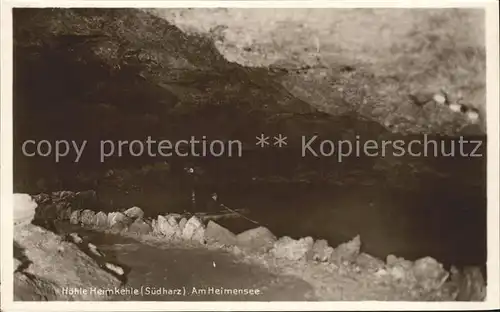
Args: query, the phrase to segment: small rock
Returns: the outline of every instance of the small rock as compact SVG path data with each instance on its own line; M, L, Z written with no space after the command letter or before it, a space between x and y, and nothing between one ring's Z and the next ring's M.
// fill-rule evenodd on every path
M80 220L81 210L76 210L71 213L70 222L72 224L76 225L80 224Z
M204 227L202 223L196 216L192 216L187 222L183 230L182 231L182 238L186 240L192 240L197 241L201 243L204 243L204 231L205 231ZM170 217L169 220L174 218Z
M108 218L105 212L100 211L99 213L95 214L93 221L93 223L94 227L99 228L106 228L108 224Z
M128 231L128 232L137 234L138 235L142 235L150 233L152 230L151 226L141 219L137 219L129 226Z
M83 243L83 239L76 233L71 233L68 235L70 240L74 243L76 244L80 244Z
M124 213L126 216L134 220L136 219L143 218L144 214L143 210L140 208L135 206L126 210Z
M187 222L187 219L186 218L182 218L179 222L179 227L181 231L183 231Z
M128 219L127 216L120 212L112 212L108 214L108 226L111 227L115 224L117 223L121 223L126 224Z
M323 239L321 239L314 242L311 252L308 254L308 258L314 261L325 262L329 260L334 249L333 248L329 246L327 241Z
M413 274L417 281L420 286L427 290L432 290L440 288L449 276L449 273L443 268L442 264L438 262L431 257L425 257L415 261L413 267Z
M274 243L274 247L271 251L275 257L280 258L284 258L295 261L305 259L306 255L311 251L314 243L313 237L308 237L302 238L298 240L294 240L287 236L281 238Z
M205 231L205 238L208 243L218 243L226 245L231 246L236 244L236 235L227 229L216 223L212 221L209 221L207 227Z
M167 237L169 239L180 237L181 233L179 227L174 218L172 218L168 219L163 216L159 215L156 224L158 233L163 235Z
M387 270L383 269L378 269L375 273L376 276L379 277L384 277L388 275L388 274Z
M81 213L80 220L80 224L81 222L82 226L91 226L93 225L93 221L95 214L95 212L91 210L87 209Z
M36 210L38 205L34 199L30 195L26 194L14 194L14 225L19 225L31 223L35 216Z
M245 249L250 250L261 252L266 252L270 250L273 246L274 242L276 241L276 237L271 231L264 227L261 226L256 228L245 231L241 233L236 236L238 246Z
M438 94L434 94L433 99L436 103L443 105L445 104L447 100L444 94L440 93L436 93Z

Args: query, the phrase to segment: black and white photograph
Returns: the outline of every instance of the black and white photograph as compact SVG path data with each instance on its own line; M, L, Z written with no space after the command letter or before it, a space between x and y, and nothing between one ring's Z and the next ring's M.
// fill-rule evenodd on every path
M2 224L12 224L12 240L2 242L2 256L12 248L13 276L8 281L2 268L2 301L11 303L96 301L171 302L491 302L499 306L498 287L498 246L491 250L491 242L498 242L498 219L491 228L488 218L498 215L498 191L491 193L489 179L498 179L498 144L497 126L487 103L491 97L487 64L489 39L498 44L498 24L488 33L486 1L476 7L235 7L219 2L210 7L130 7L94 7L81 0L78 7L43 6L10 6L12 33L6 46L2 29L2 51L12 51L10 84L2 79L2 90L11 89L11 101L2 100L2 132L9 130L12 150L2 154L2 174L12 174L11 207L13 221L3 219ZM2 180L2 204L8 205L4 189L6 180ZM489 229L497 236L490 240ZM2 226L3 239L8 229Z

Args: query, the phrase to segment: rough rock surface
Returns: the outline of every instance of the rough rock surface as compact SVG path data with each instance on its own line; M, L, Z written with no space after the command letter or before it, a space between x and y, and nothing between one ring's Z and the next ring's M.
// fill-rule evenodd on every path
M276 241L272 250L271 251L274 256L278 258L284 258L296 261L301 260L305 260L307 255L311 252L314 242L313 238L309 237L301 238L297 240L293 240L291 237L285 236Z
M80 216L82 211L80 210L76 210L71 213L70 222L72 224L76 225L80 223Z
M73 244L65 242L58 236L39 227L30 224L14 227L14 238L17 246L18 254L16 258L21 262L26 264L24 269L14 275L14 297L18 300L100 300L104 298L79 294L70 296L63 293L62 289L66 286L88 288L99 285L109 287L119 286L120 282L111 275L105 272L89 257Z
M135 206L128 209L124 212L125 215L130 218L133 219L143 218L144 214L143 210L140 208Z
M227 229L213 221L209 221L206 228L205 233L205 238L208 243L217 243L230 246L236 244L236 235Z
M186 240L190 240L195 241L201 243L205 243L205 229L203 223L196 216L192 216L186 223L183 230L182 231L182 238Z
M156 224L157 228L157 232L163 235L169 239L177 238L181 236L181 232L177 223L174 218L167 218L163 216L159 215Z
M256 228L245 231L237 235L237 244L240 248L254 251L265 252L269 251L273 246L274 242L276 241L276 237L270 230L266 228L261 226L261 227Z

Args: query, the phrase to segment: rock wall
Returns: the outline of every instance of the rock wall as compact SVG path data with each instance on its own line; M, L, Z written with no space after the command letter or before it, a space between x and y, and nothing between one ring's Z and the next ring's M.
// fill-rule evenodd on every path
M15 221L14 232L14 301L45 301L62 300L66 301L79 300L104 300L108 298L96 294L70 291L77 289L84 289L88 290L92 287L112 287L120 285L120 280L102 270L100 266L90 257L79 249L76 245L65 241L62 237L45 228L30 223L39 208L28 194L15 194L14 217ZM47 225L43 222L42 226Z

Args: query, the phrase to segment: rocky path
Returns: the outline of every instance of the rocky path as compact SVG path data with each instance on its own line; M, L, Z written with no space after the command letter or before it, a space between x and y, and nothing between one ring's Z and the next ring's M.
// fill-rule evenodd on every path
M77 227L65 227L65 231L73 231L90 240L106 253L114 256L118 262L127 266L131 269L127 283L122 287L129 291L133 289L142 290L141 294L136 295L128 293L114 297L113 300L145 301L212 301L216 300L225 301L251 300L256 301L266 301L273 300L294 301L315 300L311 285L299 278L274 274L262 267L252 264L240 262L232 255L222 250L210 250L206 248L196 247L185 248L167 245L147 244L128 237L87 230ZM238 295L218 293L226 290L249 290L259 291L257 295Z

